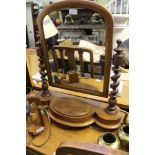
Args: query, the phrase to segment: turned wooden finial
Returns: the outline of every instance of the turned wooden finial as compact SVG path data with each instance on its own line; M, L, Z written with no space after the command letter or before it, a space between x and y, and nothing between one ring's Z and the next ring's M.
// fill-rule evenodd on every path
M116 52L113 56L113 60L112 62L113 66L112 69L114 73L114 74L111 78L111 79L113 82L114 83L110 84L110 86L112 89L112 90L109 95L110 97L108 102L109 104L107 108L107 111L110 113L117 113L117 107L116 109L117 100L116 100L118 93L118 87L120 83L119 79L120 77L120 70L119 66L121 65L122 61L122 51L123 51L121 47L119 46L123 43L122 42L121 40L117 40L116 43L117 43L117 47L113 50Z
M37 35L37 40L39 41L36 42L36 46L37 54L39 58L40 59L38 59L40 63L39 64L40 69L39 73L41 74L42 86L42 91L41 95L44 96L50 96L50 93L48 89L48 85L46 77L47 75L46 69L44 61L44 59L41 47L40 37L41 36Z

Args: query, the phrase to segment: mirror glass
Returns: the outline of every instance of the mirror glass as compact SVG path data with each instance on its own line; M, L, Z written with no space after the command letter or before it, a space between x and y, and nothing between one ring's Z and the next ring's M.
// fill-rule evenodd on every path
M50 83L50 85L58 87L71 88L75 90L77 89L100 92L103 92L104 69L105 51L105 23L104 19L100 14L89 9L81 8L66 8L58 10L52 12L46 16L43 21L44 34L49 62L51 73L52 81L48 83Z

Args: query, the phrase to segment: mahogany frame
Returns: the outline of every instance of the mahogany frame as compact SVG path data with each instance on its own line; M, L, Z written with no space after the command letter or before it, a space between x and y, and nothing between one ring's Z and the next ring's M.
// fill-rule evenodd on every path
M44 37L43 24L43 18L51 12L59 9L68 8L82 8L91 9L96 12L103 16L105 21L106 26L105 29L106 30L105 37L105 58L104 73L103 92L99 92L90 90L86 90L73 87L70 86L56 85L57 87L70 90L76 91L88 94L99 96L108 97L109 89L110 73L111 65L112 53L113 33L113 18L110 12L107 10L102 6L96 3L91 1L81 0L77 1L73 0L64 0L66 1L62 1L54 3L46 7L39 15L37 20L41 43L42 53L44 57L45 61L46 70L47 70L48 81L51 86L54 86L53 82L52 84L52 79L49 62L48 59L48 54L46 50L46 46Z

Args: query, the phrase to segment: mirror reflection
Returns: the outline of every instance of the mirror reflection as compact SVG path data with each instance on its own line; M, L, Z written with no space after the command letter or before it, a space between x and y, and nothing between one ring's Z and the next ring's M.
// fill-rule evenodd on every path
M51 71L52 81L51 85L64 85L64 86L77 88L96 91L103 92L104 63L105 49L105 25L104 18L99 14L91 10L83 8L66 8L60 10L54 11L44 18L43 22L44 32L50 67Z

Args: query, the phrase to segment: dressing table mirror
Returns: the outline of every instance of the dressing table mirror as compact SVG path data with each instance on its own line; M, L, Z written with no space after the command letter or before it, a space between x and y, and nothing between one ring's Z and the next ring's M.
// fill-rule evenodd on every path
M48 82L50 86L55 87L66 89L93 95L108 97L109 85L112 50L113 26L113 20L111 14L105 9L101 6L93 2L78 1L63 1L56 3L50 4L47 8L42 11L41 12L38 18L38 25L41 43L42 48L45 59L45 63L47 71L48 77Z
M39 60L40 62L39 67L41 68L40 72L42 81L42 91L45 96L49 96L48 85L78 92L104 97L108 97L109 89L111 63L115 66L112 67L114 74L111 79L114 82L110 85L112 89L108 103L103 106L98 106L101 108L94 108L90 105L96 102L81 98L68 96L63 94L56 95L52 94L51 101L49 107L50 118L56 122L63 125L73 127L82 127L87 126L95 122L98 126L108 129L116 129L122 124L123 116L118 106L116 106L117 102L116 97L117 97L120 73L119 72L119 67L121 63L121 57L122 49L120 48L121 42L119 39L117 42L117 48L114 50L115 52L112 63L112 57L113 25L112 15L103 7L95 2L80 0L81 1L67 0L51 4L42 10L39 15L37 20L39 32L37 45ZM94 66L96 65L95 58L95 52L100 49L102 51L99 55L100 61L101 72L99 74L101 77L94 76L96 70ZM87 17L84 11L84 8L88 13ZM98 101L96 104L101 105ZM99 38L99 34L103 36ZM84 31L79 31L80 28ZM89 60L85 60L86 57Z

